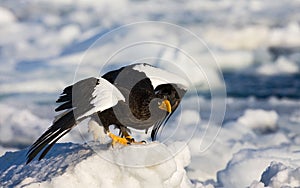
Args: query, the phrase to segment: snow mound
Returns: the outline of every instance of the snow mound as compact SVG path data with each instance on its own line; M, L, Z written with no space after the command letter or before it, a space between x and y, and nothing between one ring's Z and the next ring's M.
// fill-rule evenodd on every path
M296 168L292 168L294 167L287 166L279 162L272 162L270 165L262 175L261 180L264 184L264 185L272 187L300 187L300 167Z
M224 170L217 172L218 183L223 187L228 187L235 188L246 187L251 185L251 187L261 187L262 183L266 185L271 185L271 187L277 187L278 183L282 182L282 184L290 182L292 186L297 184L300 176L297 176L299 173L300 162L299 164L300 153L297 152L298 148L288 147L277 147L279 148L256 149L248 149L242 150L235 154L229 162ZM281 166L277 164L281 163L290 167ZM268 167L270 163L272 162L271 167ZM266 167L268 169L265 171Z
M1 13L0 21L0 25L8 24L13 23L16 19L12 12L7 9L3 7L0 7L0 15Z
M186 147L174 156L163 162L149 166L139 166L119 164L122 159L126 161L145 161L157 159L159 161L161 157L165 157L163 154L176 148L179 143L175 143L167 148L164 144L156 143L151 143L144 145L139 145L124 147L118 147L112 148L95 142L82 145L69 143L57 144L55 146L48 156L40 161L34 161L25 166L25 160L26 150L15 152L7 152L4 156L0 158L0 176L1 182L0 187L63 187L81 187L85 186L90 187L166 187L191 187L192 185L187 176L184 168L189 164L190 158L190 153L188 148ZM152 149L153 146L157 149L155 153ZM108 161L107 156L111 157Z
M254 60L254 53L250 51L247 51L238 50L234 51L214 51L214 53L218 59L219 67L220 65L221 70L228 70L232 71L233 70L237 70L244 69L250 66L255 63Z
M277 124L278 116L277 112L273 110L272 111L268 111L260 109L247 109L244 113L244 115L238 118L237 122L245 126L254 130L262 133L275 130L277 128Z
M264 64L257 68L257 72L260 74L265 75L270 75L287 74L294 74L299 72L299 68L296 63L293 62L283 57L279 57L274 63L268 63Z

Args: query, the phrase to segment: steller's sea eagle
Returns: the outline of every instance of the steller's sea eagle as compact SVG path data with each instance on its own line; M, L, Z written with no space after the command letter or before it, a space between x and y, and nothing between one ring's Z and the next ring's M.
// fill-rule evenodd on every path
M53 122L53 123L31 146L27 154L27 164L31 161L41 152L39 160L43 158L56 142L80 122L87 118L91 118L104 128L105 133L112 139L112 145L117 143L125 145L135 143L134 139L130 135L130 128L142 130L147 130L153 126L151 134L152 140L155 140L159 129L165 124L176 109L187 90L188 82L181 77L175 74L147 64L134 64L111 71L98 78L92 77L82 80L65 88L56 102L61 104L54 111L63 111ZM121 131L119 137L110 132L109 125L113 125Z

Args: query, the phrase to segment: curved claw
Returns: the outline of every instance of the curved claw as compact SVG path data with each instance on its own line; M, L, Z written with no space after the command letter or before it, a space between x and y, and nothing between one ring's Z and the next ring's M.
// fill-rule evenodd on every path
M121 137L117 136L110 132L107 132L107 134L112 140L112 144L113 148L116 144L117 143L118 143L122 145L138 144L146 144L146 141L145 140L139 141L141 142L136 142L135 139L128 134L125 136Z
M124 137L126 138L125 139L131 143L134 143L135 141L135 139L129 135Z
M112 133L109 132L108 135L112 140L112 146L113 146L117 143L121 144L122 145L127 145L132 144L125 138L124 138L117 136Z
M144 140L137 142L136 142L134 138L129 135L125 137L130 143L131 144L146 144L146 141Z

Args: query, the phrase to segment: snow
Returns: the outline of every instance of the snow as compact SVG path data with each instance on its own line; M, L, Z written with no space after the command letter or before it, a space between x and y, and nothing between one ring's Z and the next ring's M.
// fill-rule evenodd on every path
M259 74L267 75L284 74L294 74L299 72L299 68L296 63L293 62L283 57L279 57L275 62L271 64L266 64L262 65L256 69Z
M255 49L259 46L266 42L267 39L270 31L268 27L263 26L259 25L249 25L237 30L234 28L225 28L222 30L217 30L214 28L210 28L209 32L205 33L206 35L207 40L208 40L213 43L216 44L224 49L231 50L238 49L251 50Z
M299 37L300 31L299 23L293 22L289 22L286 27L281 28L277 28L272 31L272 33L270 33L270 41L271 45L276 46L284 45L287 46L296 46L298 45L300 41Z
M290 167L292 166L287 166L279 162L271 162L270 166L265 170L261 177L261 182L263 182L265 186L276 187L299 187L300 185L300 168Z
M297 185L297 181L299 184L299 176L295 176L298 172L294 168L299 168L299 152L295 152L300 148L286 147L279 148L273 148L253 150L246 149L236 153L223 171L218 172L218 180L222 186L235 188L236 187L245 187L250 185L254 180L259 181L261 180L265 185L269 185L271 187L281 187L277 185L279 184L284 185L284 183L293 183ZM287 171L288 167L279 167L275 163L282 163L294 167L288 170ZM243 174L247 171L247 175ZM271 156L276 156L274 158ZM271 166L268 165L271 163Z
M250 186L254 180L259 181L262 173L272 161L277 161L286 162L292 158L299 165L296 159L299 157L296 151L300 148L297 145L299 137L299 129L297 124L289 123L289 120L284 120L292 112L298 110L299 103L285 100L286 99L279 100L275 103L271 100L263 102L259 102L254 99L250 98L247 100L242 100L234 99L227 108L227 113L233 116L237 113L237 119L228 121L223 125L222 129L216 125L211 124L206 131L204 125L189 143L191 151L198 151L192 154L191 164L189 168L188 174L190 178L200 181L202 185L213 185L216 187L243 187ZM206 119L203 114L201 123L205 124ZM204 107L207 103L201 103ZM253 109L247 109L250 105ZM208 180L213 180L211 184ZM241 123L241 119L243 120L244 124ZM263 106L264 110L261 109Z
M215 53L218 58L218 62L222 70L236 70L243 69L250 66L250 65L254 64L254 53L250 51L243 51L239 50L241 51L219 51L221 52L216 51Z
M3 94L4 93L15 93L20 92L24 93L39 92L54 92L60 89L65 85L62 81L56 80L52 80L52 82L51 87L48 87L49 81L45 79L46 80L38 80L32 81L34 80L26 81L22 82L24 83L15 83L13 88L10 83L1 84L0 88Z
M6 152L10 151L10 152L18 150L14 148L9 148L0 146L0 156L4 155Z
M13 13L11 12L7 9L3 7L0 7L0 12L1 16L0 21L0 25L9 24L13 23L16 19Z
M43 124L46 125L50 123L45 119L40 118L32 113L32 112L26 109L18 109L10 106L6 104L0 104L0 111L1 115L0 124L0 130L1 134L0 143L3 144L10 143L11 146L15 146L16 147L20 145L23 146L31 143L32 141L32 136L40 134L43 131L39 124ZM24 122L27 122L25 126ZM17 134L19 136L14 136Z
M159 161L165 158L164 154L173 148L171 147L167 148L164 144L154 143L146 145L139 145L112 149L107 147L107 145L101 145L92 143L83 145L79 145L68 143L64 144L57 144L54 148L54 152L39 162L35 161L27 165L24 164L24 158L26 150L19 151L15 153L8 153L0 158L0 162L7 165L1 165L1 186L8 187L12 186L16 187L59 187L63 186L80 187L86 186L91 187L122 187L126 186L135 187L193 187L186 174L185 167L189 164L190 156L188 146L179 153L163 163L153 164L149 164L149 159L153 162ZM109 160L102 157L103 156L109 157ZM142 162L137 165L136 160ZM6 164L13 164L12 167ZM90 144L93 145L91 150ZM175 143L172 147L176 147Z
M244 115L238 118L237 122L254 130L257 130L262 132L267 131L271 131L276 129L277 127L278 113L277 115L276 111L267 111L260 109L249 109L244 112Z
M0 2L0 156L0 172L1 186L55 187L68 186L112 186L145 187L149 186L182 187L281 187L285 186L299 187L300 103L299 97L300 47L300 4L298 0L235 1L235 0L206 1L199 2L195 0L179 1L164 1L160 0L146 1L124 0L113 1L42 0L44 1L11 0ZM148 133L132 130L134 137L138 140L147 140L148 144L144 146L111 149L101 143L107 143L108 137L102 133L103 129L93 122L84 121L57 143L42 162L34 161L25 167L24 161L27 147L50 126L55 116L55 101L65 87L83 78L96 77L110 70L134 63L148 63L184 77L192 85L180 107L174 114L155 143L150 142ZM135 166L143 164L151 146L160 150L162 156L149 155L148 163L162 162L149 167L128 167L123 164L136 162ZM119 156L139 156L138 160L120 160ZM120 164L111 163L106 159L112 159ZM93 138L98 141L91 144ZM233 77L228 82L228 75ZM228 90L233 87L234 93Z

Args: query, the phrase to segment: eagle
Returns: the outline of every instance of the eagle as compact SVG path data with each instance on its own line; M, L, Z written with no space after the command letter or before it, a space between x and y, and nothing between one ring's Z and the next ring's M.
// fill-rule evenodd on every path
M81 80L65 88L59 97L56 102L60 104L54 111L61 112L55 119L52 124L30 147L27 153L27 164L30 162L40 153L38 160L41 160L49 151L58 140L69 132L78 124L85 119L90 118L99 124L99 126L103 126L105 134L112 139L112 145L118 144L127 145L137 143L130 135L130 129L145 130L145 134L152 127L151 139L156 140L158 132L166 123L177 108L188 89L188 82L182 77L157 67L143 63L133 64L105 73L103 76L97 78L91 77ZM109 128L112 124L120 131L119 135L113 134Z

